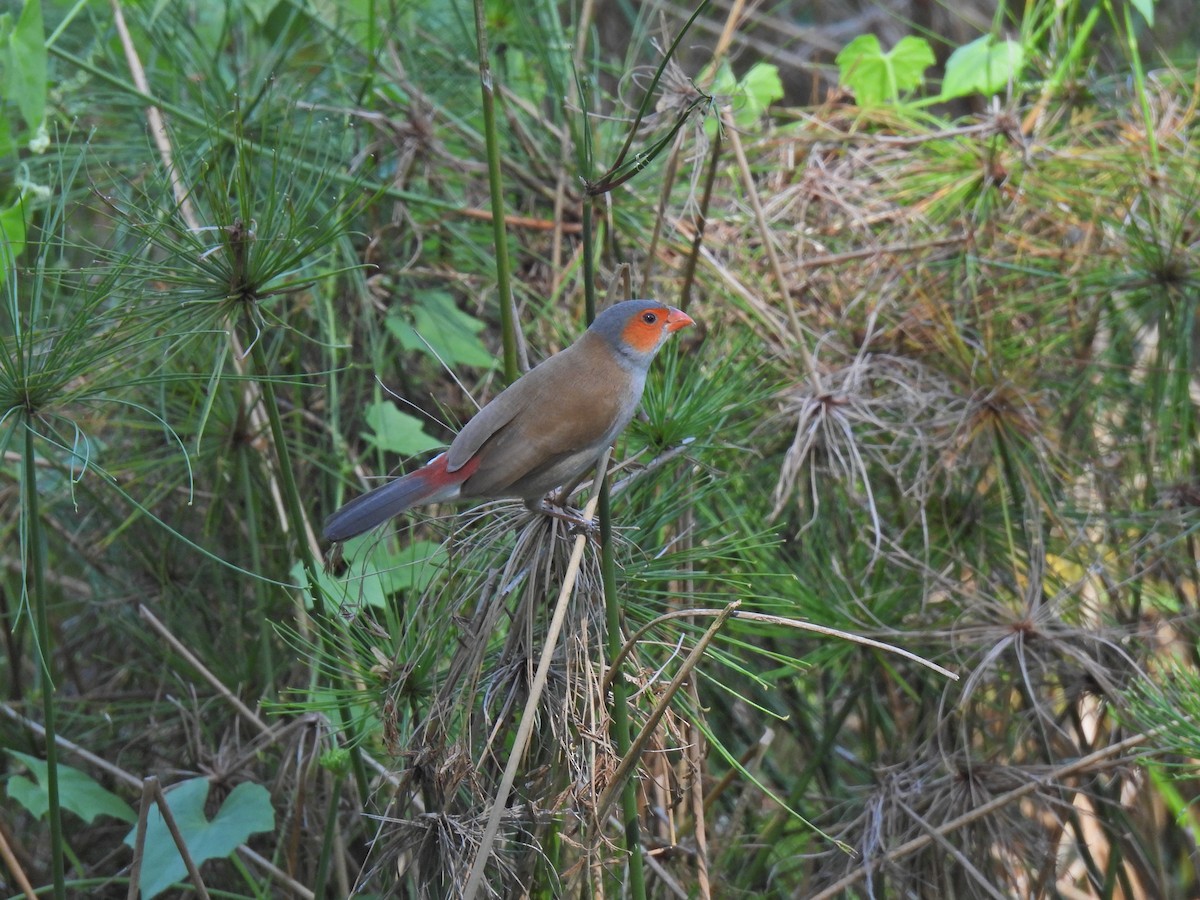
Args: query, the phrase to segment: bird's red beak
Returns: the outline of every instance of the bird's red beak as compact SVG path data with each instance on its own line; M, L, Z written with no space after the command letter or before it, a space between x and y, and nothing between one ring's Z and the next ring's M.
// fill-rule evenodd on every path
M666 329L668 333L672 333L681 329L695 324L694 320L685 313L680 310L673 307L668 307L669 312L666 321Z

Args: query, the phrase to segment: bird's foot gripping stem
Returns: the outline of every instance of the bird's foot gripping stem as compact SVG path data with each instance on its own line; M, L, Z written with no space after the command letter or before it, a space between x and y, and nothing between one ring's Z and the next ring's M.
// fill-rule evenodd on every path
M569 530L573 533L596 534L599 525L592 519L584 517L581 511L565 506L558 506L547 502L544 498L534 501L530 501L525 505L532 511L567 522L573 527Z

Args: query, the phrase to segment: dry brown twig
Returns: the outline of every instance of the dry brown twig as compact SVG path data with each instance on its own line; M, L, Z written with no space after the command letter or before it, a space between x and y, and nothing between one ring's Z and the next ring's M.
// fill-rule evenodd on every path
M0 827L0 858L5 864L12 876L18 887L28 900L36 900L37 896L32 885L20 863L5 837L4 829Z

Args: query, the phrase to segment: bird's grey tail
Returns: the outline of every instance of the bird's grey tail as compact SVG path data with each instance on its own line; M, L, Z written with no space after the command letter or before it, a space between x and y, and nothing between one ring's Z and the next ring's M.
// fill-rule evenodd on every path
M460 486L457 482L449 485L444 482L444 463L438 467L439 460L427 466L372 490L355 498L338 509L326 519L323 529L323 538L332 542L343 541L366 532L411 507L457 496Z

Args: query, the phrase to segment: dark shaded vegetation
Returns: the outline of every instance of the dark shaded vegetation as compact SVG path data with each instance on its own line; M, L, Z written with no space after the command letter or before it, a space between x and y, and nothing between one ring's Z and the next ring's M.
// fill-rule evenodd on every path
M58 879L70 896L126 896L133 862L155 863L172 845L153 825L140 851L123 843L154 798L147 777L199 792L184 830L238 836L200 866L205 884L234 896L459 896L481 883L477 896L1193 896L1200 890L1192 816L1197 729L1197 373L1200 200L1195 47L1184 6L1161 5L1155 31L1125 4L1031 4L1022 21L997 12L993 32L1023 48L1022 64L1002 88L942 98L923 85L868 105L840 80L833 57L858 34L878 33L889 50L908 26L874 5L783 40L785 10L756 10L724 32L720 6L628 17L605 3L593 23L551 3L484 5L496 95L494 149L481 108L473 9L460 4L213 3L77 7L45 2L44 130L11 85L0 132L3 328L0 374L0 506L5 524L0 697L5 897ZM590 303L648 295L686 308L699 322L656 360L640 416L615 446L609 531L583 537L514 503L421 509L332 553L315 539L322 517L384 474L420 465L507 381L489 157L498 162L512 296L511 358L536 363L578 335ZM993 25L992 10L946 21L923 13L938 63ZM59 736L57 804L44 769L46 725ZM774 99L764 60L786 64L787 101ZM600 501L590 482L574 502Z

